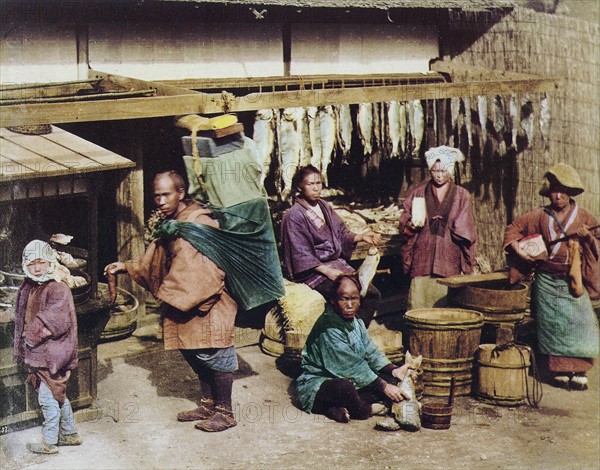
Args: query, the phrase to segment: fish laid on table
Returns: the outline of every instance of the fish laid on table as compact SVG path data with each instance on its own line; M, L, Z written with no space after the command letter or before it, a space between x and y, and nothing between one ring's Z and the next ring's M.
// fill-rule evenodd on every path
M323 182L325 187L329 187L327 174L329 165L331 163L332 155L335 147L336 133L336 126L334 114L332 105L327 105L329 106L320 107L318 113L319 127L321 135L321 143L322 147L321 152L321 170L323 177Z
M298 131L300 142L300 159L299 166L305 166L311 164L312 152L312 148L310 136L309 122L306 110L302 107L300 112L299 110L298 125Z
M272 155L274 148L275 126L274 111L271 109L262 109L257 111L254 124L253 133L253 139L257 145L257 162L261 169L261 183L262 185L269 171Z
M309 128L309 132L312 155L310 163L320 171L322 171L321 165L322 157L321 153L322 151L321 135L318 116L318 107L308 107L306 112Z
M484 145L487 140L487 127L486 127L488 115L488 104L486 96L477 96L477 106L482 138Z
M359 215L342 208L336 208L334 205L334 209L337 215L341 218L348 229L349 230L355 233L363 233L369 230L367 222Z
M334 107L336 115L337 133L337 142L342 154L342 162L346 162L350 153L351 148L353 127L352 123L350 105L348 104L344 104Z
M361 297L365 297L369 286L375 276L380 259L380 254L378 248L375 246L370 246L368 252L368 253L357 272L359 281L361 288L360 293Z
M413 151L413 156L418 158L420 150L424 132L424 128L425 124L424 119L424 113L422 105L420 100L414 100L410 103L412 112L409 116L413 116L410 123L414 146Z
M300 117L302 108L285 108L282 112L279 127L279 149L281 164L281 171L283 183L282 199L286 200L292 191L291 182L292 178L299 164L300 148L300 140L298 130L298 118Z
M541 101L540 106L540 117L539 121L540 127L540 132L546 148L549 144L550 122L551 118L548 98L544 97Z
M390 156L391 158L395 158L400 156L399 148L400 144L400 133L401 131L400 126L399 111L400 103L397 101L388 101L387 104L387 113L388 135L391 142L392 148Z
M364 155L370 155L373 149L372 145L373 131L373 107L371 103L360 103L358 107L357 120L357 124L359 131L359 135L364 151Z

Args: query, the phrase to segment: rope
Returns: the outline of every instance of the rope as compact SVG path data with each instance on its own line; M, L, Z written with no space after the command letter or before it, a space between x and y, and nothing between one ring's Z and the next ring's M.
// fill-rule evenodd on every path
M496 346L492 351L491 356L499 356L500 352L508 349L514 346L518 350L521 360L520 368L522 372L525 385L525 391L528 405L534 408L538 408L543 396L542 384L539 378L539 372L537 366L535 355L531 347L523 343L515 341ZM528 351L530 359L533 379L533 384L530 390L528 371L529 367L524 352L525 350ZM495 363L492 367L501 368L514 368L507 366L501 366ZM491 364L482 364L486 366Z

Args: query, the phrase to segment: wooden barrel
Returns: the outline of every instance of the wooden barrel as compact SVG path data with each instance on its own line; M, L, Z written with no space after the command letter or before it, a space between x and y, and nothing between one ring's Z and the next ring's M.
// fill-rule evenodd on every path
M480 312L484 315L484 326L482 332L482 341L494 341L496 330L501 327L508 327L515 331L515 327L524 317L528 302L528 286L520 282L511 287L507 279L498 279L454 288L449 286L448 293L448 301L450 305L473 310Z
M483 344L478 347L476 354L477 381L475 397L479 400L491 404L509 406L521 405L527 400L527 386L528 370L531 358L530 349L525 346L511 345L505 348L499 348L494 344Z
M481 329L483 325L483 315L476 311L461 309L439 308L408 310L405 315L405 322L409 337L409 350L412 355L423 355L422 365L425 396L449 396L451 380L455 378L455 396L469 395L471 391L473 364L473 357L480 341Z

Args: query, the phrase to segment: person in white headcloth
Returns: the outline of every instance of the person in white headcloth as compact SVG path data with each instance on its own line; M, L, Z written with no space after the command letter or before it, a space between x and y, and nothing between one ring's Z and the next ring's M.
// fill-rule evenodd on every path
M42 427L42 441L27 446L31 452L44 454L56 454L60 445L80 445L82 441L75 427L72 409L66 394L67 385L71 372L78 364L77 320L72 294L68 286L59 279L57 269L58 265L56 252L48 243L38 240L33 240L25 247L22 257L22 265L25 277L18 293L15 318L14 341L14 355L16 360L25 364L29 368L27 382L31 383L37 392L44 419Z
M408 309L438 307L446 305L447 287L438 284L436 278L472 273L475 261L477 234L472 212L470 192L454 183L454 175L455 163L463 161L465 157L460 150L446 146L439 146L428 150L424 155L432 178L419 184L410 191L404 201L403 212L399 221L399 228L405 239L402 249L402 257L404 272L412 279L408 297Z

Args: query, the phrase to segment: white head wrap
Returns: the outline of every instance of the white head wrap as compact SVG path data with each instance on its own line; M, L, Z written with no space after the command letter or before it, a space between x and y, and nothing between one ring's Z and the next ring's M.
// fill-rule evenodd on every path
M454 175L455 162L461 162L465 160L463 153L458 149L447 146L440 146L438 147L434 147L425 152L426 161L429 169L431 169L435 163L435 162L439 160L443 167L452 175Z
M57 273L55 271L58 264L56 251L46 242L39 240L33 240L27 244L23 252L22 259L22 267L24 272L27 277L39 283L43 283L52 280L59 280ZM41 276L35 276L30 273L28 268L28 264L38 259L50 262L50 266L46 272Z

